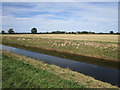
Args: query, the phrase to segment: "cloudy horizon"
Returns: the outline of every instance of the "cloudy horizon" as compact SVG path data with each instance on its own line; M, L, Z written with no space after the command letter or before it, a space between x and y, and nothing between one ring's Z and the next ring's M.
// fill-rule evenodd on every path
M29 2L3 2L2 5L2 25L2 29L6 31L6 33L9 28L13 28L15 31L16 32L30 32L31 28L36 27L38 30L38 32L47 32L60 30L65 31L84 31L103 32L107 33L110 31L118 32L118 3L116 2L35 2L37 3Z

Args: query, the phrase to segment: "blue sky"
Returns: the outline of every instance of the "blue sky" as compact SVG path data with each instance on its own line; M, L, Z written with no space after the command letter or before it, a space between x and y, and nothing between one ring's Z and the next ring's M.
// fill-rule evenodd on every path
M87 30L85 31L104 32L108 32L112 30L115 32L119 31L118 30L118 3L116 2L35 2L3 2L2 5L2 29L6 31L10 28L12 28L16 31L14 32L30 32L31 28L36 27L38 30L38 32L46 32L59 30L66 31L82 31Z

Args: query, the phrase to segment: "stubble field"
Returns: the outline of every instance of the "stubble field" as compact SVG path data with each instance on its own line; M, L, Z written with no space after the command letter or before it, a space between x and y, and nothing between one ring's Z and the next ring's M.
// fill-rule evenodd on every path
M98 34L99 35L90 34L86 35L88 34L19 34L21 35L15 34L17 35L2 35L4 36L19 37L23 37L38 38L43 38L58 39L73 40L81 40L90 41L94 41L109 42L116 42L114 43L118 42L118 35L110 35L104 34L106 35L100 34L102 35Z

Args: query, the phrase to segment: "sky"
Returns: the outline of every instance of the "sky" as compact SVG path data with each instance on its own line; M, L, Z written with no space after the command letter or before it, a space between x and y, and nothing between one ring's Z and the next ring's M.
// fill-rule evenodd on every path
M47 32L56 31L58 30L71 32L72 31L84 31L103 32L107 32L111 31L118 32L118 3L116 2L2 2L2 29L7 32L9 28L13 28L15 32L30 32L33 27L37 28L38 32ZM111 0L107 0L109 1Z

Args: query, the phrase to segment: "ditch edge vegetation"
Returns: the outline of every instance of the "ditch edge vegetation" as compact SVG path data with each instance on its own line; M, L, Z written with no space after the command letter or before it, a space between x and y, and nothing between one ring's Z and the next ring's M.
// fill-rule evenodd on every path
M14 47L22 49L31 51L44 54L55 56L68 59L78 61L87 63L96 65L110 68L119 69L120 70L119 62L120 63L119 61L115 61L106 59L99 58L86 56L81 55L68 52L59 50L52 49L46 48L35 47L28 45L19 44L8 42L2 41L2 44L5 45Z

